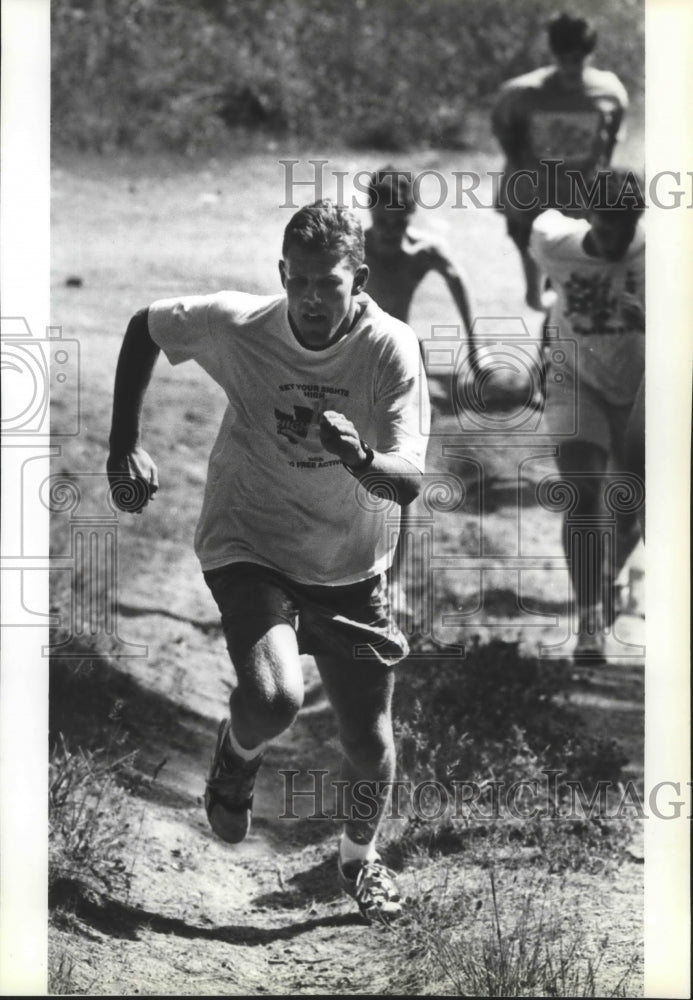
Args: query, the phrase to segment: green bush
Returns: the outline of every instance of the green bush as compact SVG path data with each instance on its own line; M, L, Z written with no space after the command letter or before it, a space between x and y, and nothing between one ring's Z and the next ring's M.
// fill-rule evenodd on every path
M52 8L52 115L54 142L68 147L101 150L162 148L186 153L232 144L233 129L240 127L322 141L340 139L355 145L397 149L414 145L462 145L476 114L486 119L490 102L502 81L547 60L543 24L557 6L552 0L289 0L196 0L53 0ZM643 0L582 0L581 9L593 18L600 33L597 63L615 70L634 95L643 87Z
M126 820L128 800L127 792L117 784L117 773L133 755L114 761L108 760L104 751L71 750L61 735L51 753L49 775L49 888L65 883L75 883L101 889L127 888L129 873L125 859L128 824Z

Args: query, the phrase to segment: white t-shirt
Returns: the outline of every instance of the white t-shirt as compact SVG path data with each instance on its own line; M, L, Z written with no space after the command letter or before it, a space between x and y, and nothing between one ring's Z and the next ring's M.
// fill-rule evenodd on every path
M644 369L645 357L645 339L643 330L633 322L633 306L645 312L645 235L642 223L638 225L633 239L623 259L613 262L588 255L584 248L584 239L590 227L586 220L567 218L554 208L540 215L534 222L530 239L530 251L551 282L558 297L549 322L558 327L558 338L574 340L576 350L567 352L569 372L599 391L606 400L616 405L630 405L633 401Z
M224 390L230 401L210 457L203 507L195 537L195 549L204 571L246 560L278 570L301 583L344 586L380 573L391 564L398 532L398 506L372 498L334 455L324 450L319 439L319 418L326 409L342 412L352 421L363 439L378 451L402 456L423 472L430 418L428 396L417 337L409 327L385 313L365 294L359 298L365 307L350 333L321 351L303 348L289 328L286 296L264 296L226 291L215 294L157 301L149 308L149 333L174 365L194 358Z

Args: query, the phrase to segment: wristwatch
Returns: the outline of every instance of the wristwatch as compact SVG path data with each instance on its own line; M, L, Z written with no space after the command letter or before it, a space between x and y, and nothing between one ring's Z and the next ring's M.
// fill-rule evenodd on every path
M361 448L366 452L366 457L356 465L350 465L346 463L343 463L348 471L360 473L370 467L374 459L374 451L362 438L360 441Z

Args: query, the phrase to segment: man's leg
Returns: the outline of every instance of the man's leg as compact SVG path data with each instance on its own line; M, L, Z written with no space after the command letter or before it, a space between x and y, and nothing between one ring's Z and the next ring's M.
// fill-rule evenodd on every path
M543 302L544 276L536 261L529 251L529 244L532 224L537 212L507 208L507 233L516 245L520 254L525 280L525 300L530 307L538 311L546 311Z
M376 662L359 662L335 656L318 655L316 661L325 689L336 715L343 752L342 779L349 783L345 788L345 831L352 842L362 845L373 844L388 799L395 768L395 751L391 715L391 703L394 684L394 669ZM359 788L364 792L360 797Z
M641 527L637 514L619 514L616 517L615 549L613 563L613 567L607 566L605 570L605 594L604 599L605 625L611 625L623 605L622 589L627 585L618 585L617 582L625 565L641 539L642 535Z
M401 902L393 874L381 862L375 848L375 839L390 793L395 771L395 752L391 715L391 704L394 681L393 669L380 663L363 663L342 657L319 655L316 660L326 691L336 714L343 751L342 779L346 782L344 800L346 819L339 849L339 874L342 887L355 898L364 917L370 921L389 922L401 913Z
M303 678L295 631L289 624L279 623L270 627L268 631L255 641L248 641L243 629L227 631L227 640L238 683L231 695L230 701L233 735L242 747L251 749L274 738L291 725L303 701Z
M603 551L600 539L603 515L602 495L607 464L607 452L599 446L589 441L574 440L561 442L557 463L562 478L575 491L576 502L563 517L563 543L571 579L579 626L576 656L587 655L594 659L601 658L603 643L603 604L605 581L609 575L609 568L605 561L613 554Z
M520 250L526 286L526 292L525 299L527 304L536 311L545 312L546 308L544 302L544 276L536 261L528 249Z
M610 415L616 480L620 469L634 477L636 481L625 489L624 495L630 494L632 490L638 500L643 501L635 506L634 510L628 512L621 510L616 510L616 536L612 580L614 584L611 606L605 601L606 623L610 624L618 611L617 590L615 584L629 558L644 535L644 507L645 485L644 450L644 376L632 407L613 409Z
M231 718L222 721L207 783L205 805L210 825L220 837L230 843L237 843L247 835L250 827L254 783L267 741L284 731L293 721L303 701L303 679L294 626L295 608L281 580L261 567L243 564L234 564L204 575L219 608L228 649L238 680L230 699Z
M205 803L208 819L215 833L228 843L238 843L246 837L250 829L255 778L261 764L267 741L285 730L294 719L301 705L303 696L303 680L294 629L286 623L272 625L261 637L249 643L246 630L241 626L236 630L227 627L227 640L238 682L230 698L231 717L220 724L217 743L206 787Z

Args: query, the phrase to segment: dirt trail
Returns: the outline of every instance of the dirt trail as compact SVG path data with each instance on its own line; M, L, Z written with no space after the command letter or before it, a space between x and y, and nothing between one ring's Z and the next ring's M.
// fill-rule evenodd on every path
M220 631L159 613L134 596L126 629L130 642L150 640L149 657L119 662L128 669L103 680L111 697L119 697L120 725L140 745L129 808L129 859L132 879L128 894L103 896L87 891L72 899L73 916L59 917L50 942L54 953L65 947L71 957L73 990L98 995L258 995L390 993L388 956L407 933L366 926L335 880L335 825L331 820L306 819L307 802L294 800L298 819L278 819L285 784L277 769L300 770L296 788L304 788L308 768L322 768L338 773L339 751L331 711L322 694L312 658L304 657L308 701L293 727L271 746L258 781L252 833L244 844L232 848L217 840L208 828L201 798L218 716L223 714L228 688L228 667ZM583 920L586 947L608 928L621 947L610 952L615 982L641 937L642 869L635 861L618 870L606 884L603 876L573 875L556 886L566 918ZM638 726L632 723L642 708L642 676L637 667L612 666L599 680L576 685L574 697L599 726L606 711L615 729L629 732L636 748ZM423 861L398 876L405 896L441 891L451 877L450 864ZM454 859L452 880L481 900L487 875L458 856ZM193 585L188 602L197 613L206 599ZM517 874L504 897L508 906L520 890ZM99 692L89 702L83 687L83 712L94 711ZM195 670L181 671L181 663L195 663Z
M74 985L94 994L239 994L317 992L369 992L373 986L372 935L385 932L367 927L335 882L334 827L330 821L277 818L283 787L277 768L305 769L319 765L337 773L338 756L329 709L316 688L317 697L304 710L291 731L272 745L258 781L252 833L244 843L232 848L217 840L208 827L200 799L216 728L214 720L196 717L195 738L181 744L192 732L187 716L166 747L166 761L153 781L141 781L130 807L131 886L124 900L86 892L75 902L78 935L70 939ZM145 776L164 749L155 718L136 765ZM131 733L142 725L135 706L126 706ZM67 939L68 926L53 933L52 947L57 950ZM305 664L309 682L315 667Z

